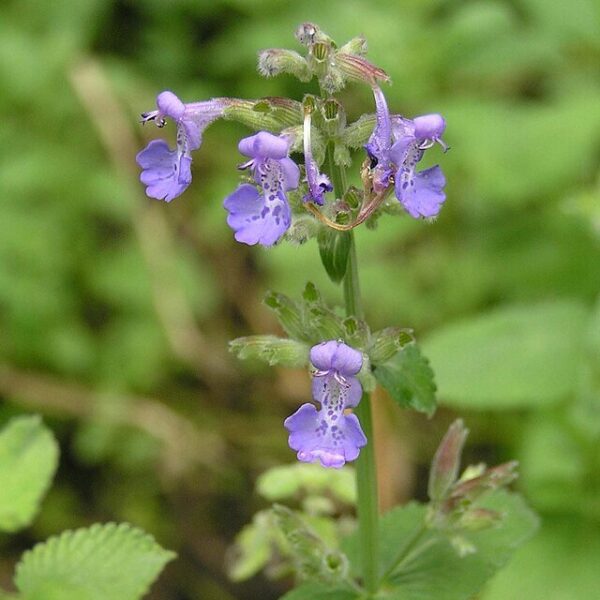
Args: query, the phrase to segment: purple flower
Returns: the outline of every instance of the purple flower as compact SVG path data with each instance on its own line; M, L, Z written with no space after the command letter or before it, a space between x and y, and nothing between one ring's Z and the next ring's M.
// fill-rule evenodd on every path
M437 141L446 151L447 147L441 138L445 128L445 120L438 114L423 115L412 120L404 118L399 115L390 115L384 95L378 86L373 86L376 109L376 125L365 147L371 160L371 172L374 192L378 194L383 193L390 183L390 176L394 173L395 185L395 195L412 217L433 217L437 215L445 199L445 177L438 165L417 173L416 166L422 158L426 149L431 148Z
M309 190L303 199L306 202L313 202L322 206L324 203L324 193L333 191L333 187L329 179L325 174L321 174L317 164L312 155L311 138L311 110L305 111L303 137L306 177Z
M289 228L291 221L291 211L285 193L298 187L300 174L298 167L288 156L290 140L284 137L279 137L267 132L262 131L241 140L238 147L240 152L252 159L239 167L251 169L254 179L261 189L262 194L251 184L242 184L224 200L224 207L228 212L227 223L235 232L234 236L237 241L251 245L258 244L270 246L276 243Z
M360 352L339 341L327 341L312 347L310 354L311 362L317 370L314 374L312 388L314 400L320 403L320 409L309 403L304 404L292 415L285 420L284 425L289 431L289 444L292 449L297 451L298 460L305 462L319 462L325 467L341 468L347 461L353 461L358 457L360 449L368 443L355 414L345 414L346 409L356 407L360 401L362 394L362 387L356 376L362 366L363 358Z
M163 127L168 117L177 123L177 145L173 151L164 140L153 140L137 155L136 160L142 170L140 179L146 186L146 194L150 197L170 202L187 188L191 181L191 152L199 148L201 144L203 131L211 123L222 115L230 100L226 98L215 99L196 103L184 104L176 95L169 91L164 91L157 96L157 110L142 115L142 124L154 120L158 127Z
M393 124L393 133L395 142L390 151L390 158L398 167L395 177L395 194L410 215L415 218L422 217L427 218L437 216L446 197L443 190L446 181L441 169L438 165L419 172L416 171L416 166L423 156L426 149L432 147L437 141L445 151L447 147L441 138L445 128L445 121L440 114L428 114L411 120L395 117Z

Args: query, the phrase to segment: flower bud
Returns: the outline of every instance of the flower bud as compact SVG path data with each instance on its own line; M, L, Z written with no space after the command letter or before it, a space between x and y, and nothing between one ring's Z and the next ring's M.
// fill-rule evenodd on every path
M511 461L485 470L480 475L467 479L463 476L454 487L448 499L448 505L451 509L459 504L472 503L486 493L506 486L518 477L517 469L518 465L517 461Z
M291 368L300 368L306 366L308 359L308 346L294 340L268 335L257 335L239 338L232 340L229 344L230 351L241 359L261 360L271 366L280 365Z
M286 98L270 97L259 100L248 100L232 99L229 105L224 109L223 117L230 120L234 120L246 125L255 130L280 131L285 128L302 123L303 116L301 103Z
M399 351L408 344L415 341L411 330L398 327L388 327L373 334L372 342L368 349L368 354L371 360L374 365L385 363L390 359Z
M339 52L342 53L352 54L361 56L366 55L368 48L367 42L366 38L362 36L358 36L350 40L340 48Z
M361 82L365 82L372 85L382 81L389 82L391 77L382 69L374 65L361 56L356 55L343 52L337 52L335 56L335 61L336 65L344 76L346 78L353 81Z
M459 526L468 531L480 531L494 526L502 521L502 514L493 510L482 508L472 508L462 515L459 521Z
M465 428L463 421L459 419L452 424L444 437L437 450L434 457L431 468L428 489L429 498L434 502L438 502L445 499L457 478L462 450L469 430Z
M310 81L312 77L312 73L305 58L295 51L284 49L275 48L263 50L258 54L258 61L257 68L259 73L266 77L272 77L283 73L287 73L292 75L304 82Z
M296 303L283 294L270 291L266 295L264 301L265 304L276 313L277 319L285 331L293 338L302 340L306 338L304 324L300 310Z

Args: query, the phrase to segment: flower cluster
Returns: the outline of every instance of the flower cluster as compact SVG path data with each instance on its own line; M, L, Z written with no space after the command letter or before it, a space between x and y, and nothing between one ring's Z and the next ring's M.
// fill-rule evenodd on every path
M376 125L370 138L365 147L371 161L373 189L375 193L382 193L387 189L393 176L395 183L395 195L412 217L433 217L438 214L446 196L443 190L445 186L445 177L438 165L417 173L416 167L424 155L425 150L432 147L437 141L446 151L447 147L441 139L445 129L445 121L440 114L430 114L417 117L413 120L407 119L399 115L390 115L384 95L379 87L374 85L373 89L376 106Z
M334 190L329 177L321 172L313 154L313 108L305 111L303 127L277 135L264 130L241 140L239 151L250 159L239 168L251 171L254 183L244 183L225 199L224 206L228 213L227 221L237 241L251 245L272 246L282 238L291 225L293 217L286 193L300 186L300 169L288 155L293 142L301 135L304 158L305 177L302 184L307 191L303 194L304 202L321 207L325 205L325 194ZM438 165L418 172L417 167L427 149L438 143L446 149L441 137L445 129L445 120L438 114L419 116L412 120L390 113L383 93L377 85L373 85L376 110L376 124L365 146L370 162L370 191L377 199L361 212L365 216L355 224L364 221L383 200L393 185L396 197L411 216L429 218L437 215L445 199L445 177ZM140 178L148 196L169 202L184 192L191 182L191 153L200 147L204 129L235 104L236 99L224 98L185 104L173 92L165 91L157 96L157 110L142 114L142 123L153 121L161 128L169 118L177 124L177 144L174 150L163 140L153 140L136 157L142 169Z
M365 39L356 38L340 48L313 24L304 24L297 32L298 39L307 49L306 58L293 51L269 48L259 55L259 71L268 76L288 72L305 82L316 76L323 96L306 95L302 102L281 98L266 98L255 101L225 97L185 104L170 90L158 94L156 110L142 114L142 123L154 122L161 129L170 119L177 128L175 149L164 140L153 140L136 156L148 197L169 202L184 193L192 179L192 153L200 148L205 128L219 118L235 119L253 128L254 134L240 140L238 150L246 159L238 168L245 173L242 182L222 202L236 241L250 245L274 246L295 225L288 238L300 241L297 231L309 232L301 239L316 235L325 267L332 236L322 236L324 225L344 232L368 220L393 194L412 218L437 217L445 200L445 178L439 166L417 170L426 150L437 144L447 149L441 138L445 130L445 121L440 114L429 114L410 119L389 112L386 99L378 83L389 80L386 72L365 60ZM357 376L363 365L363 353L339 341L331 340L312 347L309 358L313 366L313 398L319 407L307 402L285 421L290 445L302 462L320 462L323 466L338 468L355 459L367 441L357 417L350 410L359 404L363 390ZM342 105L332 96L350 80L369 84L374 94L375 114L348 125ZM351 163L350 148L367 150L362 172L363 190L337 189L345 180L342 166ZM346 275L347 261L342 244L338 258L341 274L328 272L335 282ZM327 154L329 168L341 167L332 186L333 173L322 173L322 161ZM303 153L303 160L298 164L289 155L294 152ZM314 338L330 337L329 332Z
M326 467L340 468L348 461L353 461L358 457L360 449L368 443L355 414L344 414L347 409L356 407L360 401L362 393L362 387L356 376L362 367L363 358L360 352L339 341L327 341L313 347L310 352L310 360L316 371L313 375L313 398L321 405L318 411L312 403L305 403L292 415L285 420L284 424L289 432L289 445L297 454L299 460L305 462L319 462Z

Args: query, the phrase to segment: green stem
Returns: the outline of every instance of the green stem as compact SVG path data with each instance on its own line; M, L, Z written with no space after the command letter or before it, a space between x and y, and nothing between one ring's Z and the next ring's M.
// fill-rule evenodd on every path
M357 511L358 517L360 556L364 585L367 591L372 594L377 591L379 581L378 564L378 497L371 404L370 394L364 393L360 403L354 411L360 422L368 442L361 452L356 462L357 484ZM360 290L356 249L353 231L340 233L340 235L350 235L350 248L343 285L346 315L363 318L363 311ZM346 178L344 168L334 164L332 148L330 144L327 150L329 166L336 197L341 199L346 189Z

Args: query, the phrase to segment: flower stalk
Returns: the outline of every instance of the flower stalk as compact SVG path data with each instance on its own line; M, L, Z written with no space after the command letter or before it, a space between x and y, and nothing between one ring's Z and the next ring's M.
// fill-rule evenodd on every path
M378 494L371 404L370 395L364 392L362 398L354 411L360 422L364 433L368 441L355 462L356 470L358 528L360 544L360 558L364 586L369 593L376 593L379 579L378 566ZM350 231L350 248L343 285L346 316L350 317L363 318L363 312L358 271L358 265L354 233ZM344 167L335 165L333 158L333 148L328 145L328 162L336 198L342 198L346 190L346 177Z

